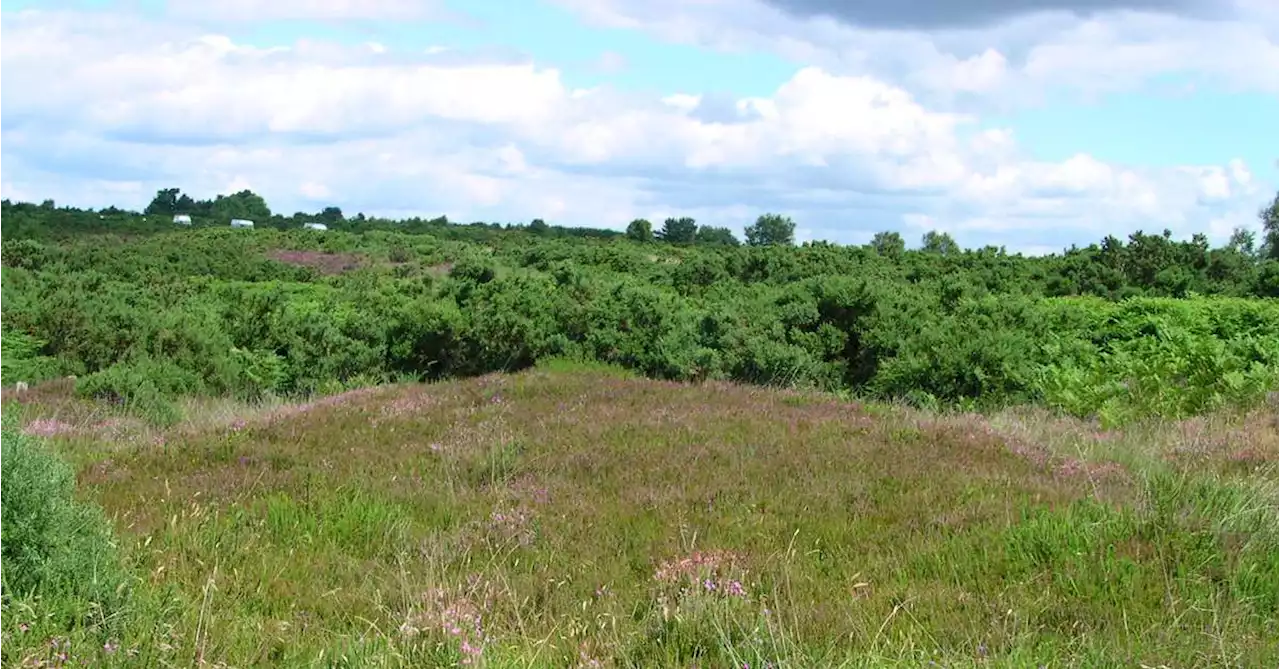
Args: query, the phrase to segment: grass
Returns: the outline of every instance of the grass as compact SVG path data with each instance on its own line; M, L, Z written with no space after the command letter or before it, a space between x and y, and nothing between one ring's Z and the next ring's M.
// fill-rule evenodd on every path
M78 469L80 492L109 512L134 583L112 623L57 627L37 599L7 601L3 619L5 666L62 652L99 666L482 666L487 667L1274 666L1277 662L1277 449L1275 409L1177 422L1151 422L1112 432L1040 411L1010 411L989 416L932 414L901 407L851 404L823 396L721 384L680 385L560 361L515 375L358 390L304 405L235 408L222 402L187 406L185 421L164 429L126 422L104 431L102 408L46 392L9 407L26 422L57 420L53 446Z

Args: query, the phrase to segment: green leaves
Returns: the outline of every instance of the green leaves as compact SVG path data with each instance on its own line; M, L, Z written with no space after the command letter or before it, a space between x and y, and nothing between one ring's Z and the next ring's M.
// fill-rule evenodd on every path
M29 381L72 372L83 376L82 392L121 399L168 421L175 395L203 393L253 398L296 395L395 378L429 379L525 368L553 355L596 360L666 379L728 379L752 383L806 386L943 407L982 408L1029 402L1114 422L1150 415L1182 416L1252 403L1276 387L1276 302L1221 296L1249 294L1273 278L1240 251L1142 233L1044 259L1023 258L994 247L966 252L942 232L927 236L924 251L905 251L900 234L881 233L866 248L817 243L791 248L794 224L783 216L763 215L747 229L749 246L737 247L728 230L707 228L686 217L667 219L659 236L672 244L648 244L653 226L637 219L626 236L549 226L539 234L482 224L452 225L443 220L394 222L331 216L338 228L318 237L264 226L250 235L197 227L127 236L102 233L107 216L7 204L4 249L4 377ZM136 218L117 211L119 231L146 232ZM225 197L223 206L257 207L250 193ZM298 260L342 254L330 267ZM180 206L183 195L164 191L163 207ZM1151 294L1184 295L1184 299L1139 297Z
M0 553L6 600L35 596L45 598L46 611L71 617L57 622L68 626L100 607L117 603L124 580L109 522L99 507L75 499L75 473L35 439L19 432L15 421L6 420L0 445L2 449L3 508L3 537Z
M0 376L5 384L13 384L19 381L32 382L51 378L59 374L59 365L56 359L41 354L45 343L22 332L5 330L0 341Z
M1276 313L1263 302L1254 302L1254 314L1242 314L1243 301L1215 300L1187 301L1144 299L1113 305L1091 303L1085 308L1109 311L1104 331L1094 335L1098 345L1092 355L1079 355L1046 365L1038 375L1037 390L1047 404L1076 415L1098 414L1112 424L1147 416L1182 418L1229 406L1245 406L1258 401L1275 388L1278 354ZM1230 337L1218 325L1223 312L1235 312L1232 319L1238 327ZM1056 343L1045 352L1056 353L1062 346Z
M794 244L795 223L788 217L776 214L765 214L758 217L755 223L745 228L745 234L748 246L769 246L773 245L790 246Z

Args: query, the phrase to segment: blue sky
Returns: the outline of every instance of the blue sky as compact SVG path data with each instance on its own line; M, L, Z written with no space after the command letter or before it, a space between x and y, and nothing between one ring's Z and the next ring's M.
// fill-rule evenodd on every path
M1275 9L1247 0L1210 21L1174 2L1166 11L1071 13L1071 0L1056 1L1057 12L1033 14L1001 0L948 4L925 22L887 2L871 11L812 0L724 0L690 4L668 0L583 0L436 2L429 0L27 1L3 4L2 190L4 197L141 208L160 187L177 186L199 197L251 186L280 211L315 210L328 204L390 215L447 213L452 219L522 221L540 217L564 224L622 228L631 218L685 215L739 230L761 212L779 211L796 218L802 237L859 244L878 230L897 229L913 240L930 227L950 231L964 245L998 244L1041 253L1127 231L1169 228L1182 238L1201 231L1223 241L1237 225L1254 226L1253 214L1276 190L1280 134L1276 33L1258 23Z
M1196 77L1171 77L1167 82L1155 82L1139 90L1108 93L1095 100L1078 100L1066 93L1037 107L984 119L987 125L1009 127L1032 155L1043 160L1063 160L1083 151L1105 161L1150 167L1224 163L1240 157L1260 174L1275 179L1275 162L1280 141L1280 99L1275 94L1259 91L1215 90L1212 82L1198 81Z

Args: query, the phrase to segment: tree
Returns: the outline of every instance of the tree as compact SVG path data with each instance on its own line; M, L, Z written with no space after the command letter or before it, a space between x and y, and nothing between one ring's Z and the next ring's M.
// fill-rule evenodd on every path
M952 255L959 252L960 248L954 239L947 232L933 231L929 231L924 234L922 238L922 250L928 253L932 253L942 255Z
M319 221L328 225L339 223L345 220L343 212L339 207L334 206L330 206L324 208L316 217Z
M144 210L144 214L149 215L170 215L178 213L178 202L181 192L179 188L168 188L159 190L153 199Z
M795 223L788 217L776 214L765 214L758 217L754 224L746 227L745 232L746 241L749 246L763 246L770 245L789 246L794 245L794 239Z
M626 231L626 237L634 241L643 243L652 241L654 236L651 223L647 219L640 218L632 221L628 224Z
M548 225L543 219L538 218L532 220L528 227L529 232L536 235L543 235L547 233L550 228Z
M680 218L667 218L664 222L662 230L658 235L663 241L675 244L692 244L696 238L697 226L696 221L688 216Z
M893 231L885 231L875 233L871 242L871 246L879 255L887 257L900 257L905 250L905 242L900 233Z
M1254 232L1242 227L1236 227L1233 231L1229 241L1226 247L1232 250L1245 255L1254 255L1256 248L1256 237Z
M1280 240L1278 240L1278 229L1280 225L1280 193L1278 193L1275 200L1267 207L1260 211L1258 215L1263 224L1264 233L1260 254L1264 259L1277 260L1280 255Z
M236 219L263 220L271 218L271 211L262 197L246 189L231 195L218 195L212 205L212 215L221 218Z
M740 246L739 240L735 237L730 229L723 227L700 226L697 231L695 239L697 243L702 244L713 245Z

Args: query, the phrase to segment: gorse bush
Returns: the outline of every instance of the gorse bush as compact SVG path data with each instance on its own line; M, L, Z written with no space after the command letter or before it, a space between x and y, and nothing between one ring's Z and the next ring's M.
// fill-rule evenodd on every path
M1030 402L1115 423L1151 415L1178 417L1257 402L1277 387L1277 300L1259 287L1274 263L1245 252L1144 234L1043 258L1011 256L996 248L961 252L948 237L919 252L830 245L655 243L546 229L542 234L432 221L342 223L326 234L290 229L286 218L247 235L207 228L175 230L168 224L127 238L113 234L93 214L7 204L4 263L5 378L37 379L79 373L82 394L117 400L164 423L178 418L171 400L189 394L227 395L245 399L312 394L397 378L433 379L522 369L550 356L593 360L668 380L716 379L821 389L937 407L983 409Z
M19 432L13 419L5 419L0 440L2 489L0 553L4 601L7 611L15 601L38 600L45 615L62 617L54 625L73 626L90 614L105 615L121 602L124 577L109 523L99 507L75 498L75 477L73 471L35 439ZM6 626L16 623L6 610Z

